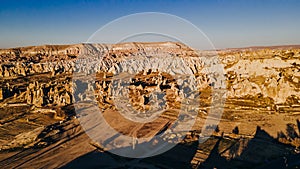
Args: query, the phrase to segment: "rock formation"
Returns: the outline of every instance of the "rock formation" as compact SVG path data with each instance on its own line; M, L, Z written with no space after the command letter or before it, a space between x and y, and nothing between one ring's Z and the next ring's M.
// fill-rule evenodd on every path
M205 119L214 107L224 107L220 125L205 126L206 131L212 131L215 138L220 137L220 131L225 132L224 136L233 140L243 137L252 137L256 126L260 125L274 137L287 124L295 123L300 111L300 46L229 49L213 51L200 51L194 50L183 44L172 42L152 43L91 44L35 46L0 50L0 148L4 150L45 146L53 143L40 140L49 136L54 140L60 137L60 133L69 133L68 126L75 121L69 119L77 118L73 107L77 102L88 103L95 101L107 120L121 133L138 138L145 136L153 136L166 130L162 139L171 143L178 143L178 138L187 135L182 142L186 142L208 137L209 133L201 131ZM183 131L184 127L179 125L182 130L176 134L168 131L170 124L176 123L176 118L182 121L197 120L191 131ZM279 138L286 143L292 145L298 145L297 139ZM143 126L139 123L127 124L128 119L134 121L148 120ZM212 115L210 120L219 119L218 115ZM119 127L122 122L130 127L126 128ZM244 148L244 142L242 146L238 146L239 152ZM123 115L129 118L118 121ZM232 132L233 128L238 128L238 132ZM66 130L61 131L60 126ZM225 98L224 103L220 98Z

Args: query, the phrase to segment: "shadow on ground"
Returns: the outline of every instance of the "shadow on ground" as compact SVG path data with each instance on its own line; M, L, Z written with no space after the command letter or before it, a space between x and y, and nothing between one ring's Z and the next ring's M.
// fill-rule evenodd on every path
M176 168L180 169L185 168L219 168L223 169L236 168L258 168L262 169L269 168L300 168L300 155L297 148L287 143L282 143L277 140L280 138L274 138L258 126L254 137L250 138L230 138L223 135L212 137L204 143L198 144L198 141L176 145L174 148L162 154L147 158L136 159L120 157L109 152L102 152L96 150L77 158L61 168ZM289 136L299 137L293 129L287 124L287 136L285 136L287 140L292 139Z

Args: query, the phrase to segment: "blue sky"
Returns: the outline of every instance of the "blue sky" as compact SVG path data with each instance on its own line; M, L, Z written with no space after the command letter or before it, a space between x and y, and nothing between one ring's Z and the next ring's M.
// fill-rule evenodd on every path
M161 12L176 15L189 21L201 29L209 38L216 48L277 45L300 44L300 1L296 0L243 0L227 1L223 0L191 1L186 0L180 1L144 1L140 0L128 1L123 0L119 1L92 1L88 0L82 1L57 1L51 1L43 0L39 1L27 0L13 0L9 1L0 1L0 48L5 48L23 46L50 44L69 44L86 42L89 37L102 26L113 20L123 16L139 12Z

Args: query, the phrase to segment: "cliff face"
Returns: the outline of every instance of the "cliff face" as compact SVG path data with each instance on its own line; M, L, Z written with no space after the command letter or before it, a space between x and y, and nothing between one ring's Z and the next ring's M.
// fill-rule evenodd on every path
M251 140L257 126L261 126L271 135L282 142L298 146L299 140L295 123L298 118L300 110L300 47L290 47L235 49L215 51L197 51L179 43L164 42L159 43L88 44L64 45L53 45L7 49L0 50L0 156L3 149L15 150L26 148L21 154L29 153L28 158L15 160L13 164L7 165L14 157L0 161L0 166L25 166L34 164L40 167L43 156L32 154L32 150L56 159L43 164L47 166L60 167L77 157L93 150L88 142L89 138L78 122L74 113L74 102L96 100L100 109L108 123L122 134L137 138L156 135L172 124L185 128L174 122L176 119L191 120L196 120L195 125L190 127L184 142L195 142L199 137L211 136L200 128L215 131L211 139L204 143L191 162L197 164L206 159L210 150L206 148L212 145L216 139L226 137L222 156L228 159L233 158L231 149L237 148L239 154L250 145L246 140ZM213 106L212 101L218 101L218 97L214 98L212 87L226 93L226 100L221 120L218 126L219 133L213 126L203 126L208 113ZM263 163L268 158L281 157L286 151L291 152L290 146L282 146L278 152L268 152L257 161L247 157L241 160L247 159L258 164ZM186 134L186 130L181 130L177 133L166 133L160 139L177 144L176 139ZM263 150L267 144L276 147L280 147L275 141L266 142L262 138L257 138L263 140L259 146ZM150 120L155 122L142 124L126 120L124 115L133 120ZM58 159L56 146L60 147L58 151L62 154L69 153L69 158L63 159ZM117 141L101 140L111 147L117 147ZM179 110L184 110L185 114L179 117ZM76 149L69 146L70 142L74 146L80 147ZM83 106L83 110L93 111ZM54 162L60 160L64 162L58 164ZM89 148L83 151L82 146ZM290 127L285 131L286 126ZM59 146L62 141L63 146Z
M298 113L300 105L299 91L300 69L300 48L293 47L285 48L241 49L215 51L197 51L179 43L164 42L166 43L128 43L107 45L103 44L84 44L57 46L44 46L7 49L0 50L0 106L4 110L9 106L17 104L26 104L36 109L68 106L77 101L96 100L101 108L105 109L109 108L132 112L141 111L140 117L154 117L162 107L172 110L184 108L189 112L193 111L197 113L202 112L200 116L205 117L210 107L213 98L211 88L221 88L226 89L226 100L223 118L236 118L233 112L237 112L245 110L258 111L292 112ZM178 113L165 113L161 115L170 119L176 119ZM189 103L183 104L182 98L190 99ZM133 109L127 109L127 104L133 105ZM54 116L65 116L58 113ZM91 74L94 79L89 79Z
M260 97L271 98L275 104L284 103L294 99L295 104L298 104L297 99L299 95L300 61L300 49L295 48L281 49L271 49L243 50L239 51L235 50L223 50L216 53L208 51L195 51L182 44L169 42L167 43L129 43L112 45L96 44L85 44L58 46L45 46L20 48L0 50L0 75L1 79L0 98L2 102L11 97L16 97L31 104L39 106L51 103L60 104L70 104L72 100L71 82L73 72L100 72L106 74L114 74L126 71L129 72L141 72L143 67L164 72L171 66L179 71L170 74L183 73L194 74L199 88L205 88L213 83L213 78L209 78L204 69L208 66L221 63L224 67L226 79L227 93L228 98ZM149 57L154 56L159 59L146 60L148 59L137 60L141 56ZM128 60L133 61L130 65Z

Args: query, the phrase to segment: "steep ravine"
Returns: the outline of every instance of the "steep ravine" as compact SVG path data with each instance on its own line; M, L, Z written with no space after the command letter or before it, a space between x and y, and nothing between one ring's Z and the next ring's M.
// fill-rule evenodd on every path
M156 69L163 72L168 71L170 66L174 66L179 73L188 74L194 74L197 83L199 88L204 88L213 82L213 78L209 78L207 73L204 69L219 62L225 69L224 73L226 77L227 92L227 98L236 98L260 95L271 98L278 104L286 103L287 99L299 97L300 63L299 56L300 49L267 49L250 52L246 50L238 52L226 51L218 51L218 53L201 51L195 51L181 44L167 42L169 43L129 43L112 45L96 44L84 44L64 46L45 46L20 48L0 50L0 75L1 79L0 96L0 100L4 100L13 96L15 97L24 92L28 93L23 96L29 99L28 103L32 103L30 97L42 97L45 103L40 103L43 101L37 101L31 104L43 105L50 101L46 101L51 95L55 89L48 92L50 84L38 83L44 78L60 80L55 77L73 77L72 72L92 72L114 73L118 71L140 72L142 68ZM159 65L154 63L155 59L134 60L140 58L143 57L157 57L156 62L166 61ZM35 90L37 94L31 93L30 88ZM66 85L72 81L70 80L63 82ZM37 82L33 82L32 78L37 80ZM127 61L132 59L132 64ZM46 80L49 83L60 83L58 82L50 82ZM72 103L67 101L67 104Z
M234 158L231 152L232 145L236 143L239 155L245 149L252 138L256 137L256 133L263 132L256 126L261 126L273 137L289 146L285 146L270 141L269 146L279 147L277 152L271 153L270 158L280 157L286 152L291 153L290 145L299 145L298 137L289 136L285 127L296 130L296 121L300 113L300 47L291 47L230 49L214 51L200 51L194 50L180 43L166 42L153 43L94 44L56 45L51 45L6 49L0 49L0 152L11 151L20 151L26 156L27 151L48 151L48 147L55 147L60 145L60 140L64 140L62 149L70 150L70 154L74 151L68 144L77 145L76 139L80 140L86 147L90 144L82 142L89 140L80 127L73 105L78 101L88 102L95 99L106 117L117 128L131 136L155 135L155 129L161 126L166 127L178 118L178 110L183 109L187 112L181 119L196 119L196 123L183 142L191 142L197 140L200 136L207 137L206 133L200 133L203 121L212 107L213 89L219 89L226 98L224 109L217 132L215 126L205 126L210 130L214 130L214 136L204 144L211 148L218 138L223 138L224 149L222 156L228 159ZM133 126L131 130L119 126L117 110L121 113L130 111L139 118L149 118L161 112L161 108L167 109L159 116L162 120L152 126ZM192 163L196 164L208 157L208 149L204 146L198 153L201 159L194 157ZM53 162L50 166L56 167L64 165L75 158L71 155L69 159L59 164ZM164 139L171 141L180 135L166 134ZM20 159L15 161L14 166L27 164ZM262 162L265 157L261 157L260 161L249 159L250 162ZM88 153L75 149L80 152L75 157ZM7 166L6 158L0 166ZM262 141L260 146L265 146L260 136ZM49 154L54 153L49 148ZM238 126L238 130L233 131Z

